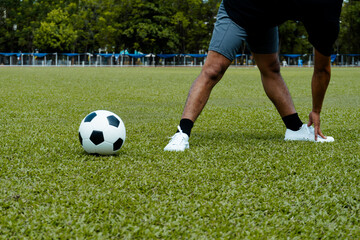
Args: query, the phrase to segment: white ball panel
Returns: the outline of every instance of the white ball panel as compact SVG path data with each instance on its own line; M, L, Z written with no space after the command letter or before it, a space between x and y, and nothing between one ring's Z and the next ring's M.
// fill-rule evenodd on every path
M96 153L96 148L95 148L96 146L92 143L90 139L83 139L83 146L84 150L88 153Z
M108 142L104 142L102 143L97 146L96 147L96 153L103 155L108 155L116 153L113 150L113 144L112 144Z
M119 139L120 138L122 138L124 141L126 136L124 125L123 126L122 122L118 128L116 128L112 126L108 126L104 131L104 137L105 141L107 141L113 143Z
M96 116L91 122L92 127L93 125L93 130L97 130L102 131L107 128L108 124L106 117L103 116L103 115L100 115Z
M93 130L92 125L92 124L87 122L83 122L83 124L82 122L79 128L79 132L81 133L81 137L84 139L85 139L89 138Z

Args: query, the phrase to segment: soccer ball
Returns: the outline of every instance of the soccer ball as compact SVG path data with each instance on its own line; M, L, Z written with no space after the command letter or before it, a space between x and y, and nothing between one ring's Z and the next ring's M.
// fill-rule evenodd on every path
M109 155L117 153L123 145L125 141L126 135L125 125L119 116L109 111L103 110L97 110L87 115L82 121L79 128L79 139L81 144L86 152L92 154Z

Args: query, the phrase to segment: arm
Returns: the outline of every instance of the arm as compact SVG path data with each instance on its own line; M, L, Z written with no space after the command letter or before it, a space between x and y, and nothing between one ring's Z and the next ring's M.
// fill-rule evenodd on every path
M322 107L323 102L328 85L330 81L331 73L330 60L330 56L326 56L315 50L315 58L314 71L312 79L312 101L313 105L312 110L309 115L309 119L308 126L314 124L315 134L315 141L318 135L326 139L326 138L322 133L320 129L320 114Z

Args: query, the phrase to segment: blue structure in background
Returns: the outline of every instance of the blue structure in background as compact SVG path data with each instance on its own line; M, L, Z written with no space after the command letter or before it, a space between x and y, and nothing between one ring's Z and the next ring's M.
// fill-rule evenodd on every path
M206 59L207 54L182 54L178 53L172 54L146 54L135 51L135 53L129 53L126 49L118 53L34 53L0 53L0 65L7 65L14 66L19 65L64 66L133 66L137 65L152 66L163 66L167 65L180 66L202 66ZM280 58L282 62L286 61L288 66L293 65L301 66L308 65L312 65L313 61L313 55L291 54L281 54ZM330 61L334 64L344 66L360 66L360 54L343 54L339 55L333 54ZM237 54L233 65L253 65L254 63L251 55L241 54Z

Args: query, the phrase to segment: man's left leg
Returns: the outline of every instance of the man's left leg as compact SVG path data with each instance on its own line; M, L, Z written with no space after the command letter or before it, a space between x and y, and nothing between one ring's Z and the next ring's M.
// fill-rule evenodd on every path
M274 104L285 124L287 129L285 135L285 140L307 141L326 142L331 142L335 140L331 137L327 138L320 137L319 135L316 141L315 136L315 131L313 127L303 124L297 114L291 97L287 87L280 73L280 65L277 52L272 54L253 54L255 58L257 64L259 68L264 89L267 95Z
M256 63L260 71L262 83L265 91L270 100L272 101L283 120L287 128L296 131L300 129L303 124L299 118L294 106L291 96L287 87L281 75L280 70L280 64L278 56L278 53L264 54L259 54L253 53Z

